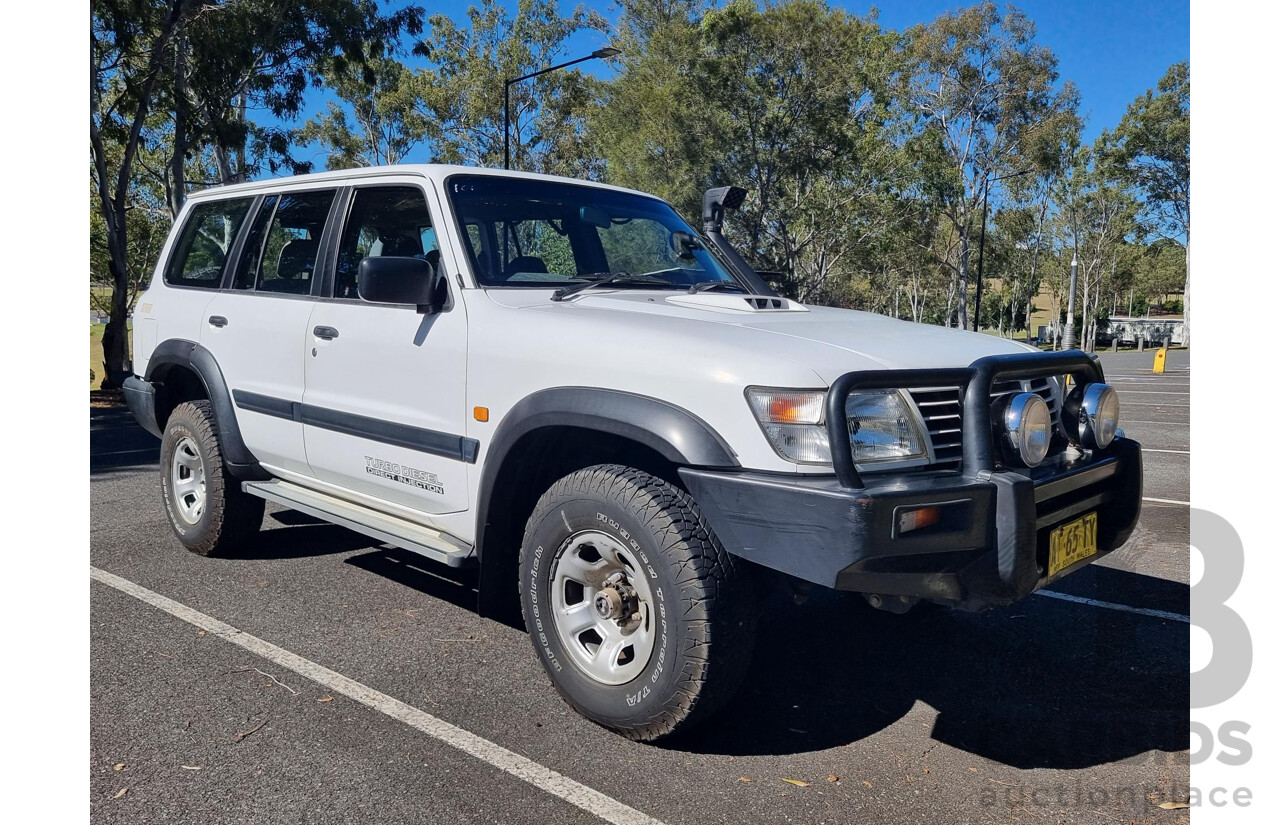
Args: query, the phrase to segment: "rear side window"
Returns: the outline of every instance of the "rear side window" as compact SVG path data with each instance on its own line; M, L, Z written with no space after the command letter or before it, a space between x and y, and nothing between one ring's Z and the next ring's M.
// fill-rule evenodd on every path
M164 274L165 282L171 285L212 289L219 289L223 272L233 243L252 202L251 197L200 203L192 207Z
M269 196L264 199L251 228L236 268L233 288L265 292L306 295L310 293L320 248L321 233L335 195L335 189Z

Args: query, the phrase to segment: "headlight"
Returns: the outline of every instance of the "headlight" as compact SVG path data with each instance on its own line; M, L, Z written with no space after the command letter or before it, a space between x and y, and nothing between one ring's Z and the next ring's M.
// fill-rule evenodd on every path
M1075 387L1064 402L1064 410L1072 439L1088 449L1104 449L1111 444L1118 432L1119 406L1118 394L1111 386L1101 383L1093 383Z
M919 417L902 392L894 389L851 393L846 403L850 440L855 464L928 459L928 443ZM832 460L825 420L826 392L749 388L746 397L772 448L784 459L804 464L830 464Z
M849 431L855 464L927 458L927 443L919 417L900 390L879 390L851 393L846 403Z
M1052 417L1048 406L1042 397L1033 393L1021 393L1012 397L1005 405L1003 415L1006 442L1012 457L1025 466L1034 467L1040 464L1048 453L1052 436Z

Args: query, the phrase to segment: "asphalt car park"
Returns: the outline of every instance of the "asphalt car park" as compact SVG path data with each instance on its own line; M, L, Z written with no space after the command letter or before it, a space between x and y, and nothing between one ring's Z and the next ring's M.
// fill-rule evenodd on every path
M929 608L901 616L872 612L854 598L817 591L803 603L781 589L763 607L751 676L731 705L707 725L659 745L634 744L581 719L561 701L535 659L524 631L482 618L474 610L475 579L347 531L271 506L260 538L236 559L205 559L183 551L171 535L160 501L156 440L135 426L123 408L91 408L91 810L100 822L825 822L1186 821L1186 811L1159 807L1187 798L1188 757L1190 373L1188 353L1174 351L1164 376L1151 374L1152 353L1103 354L1108 379L1120 390L1123 428L1145 446L1145 510L1127 546L1015 607L976 614Z

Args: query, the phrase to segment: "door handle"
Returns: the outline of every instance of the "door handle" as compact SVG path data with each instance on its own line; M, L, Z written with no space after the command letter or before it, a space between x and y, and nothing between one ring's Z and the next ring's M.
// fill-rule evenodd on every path
M208 318L208 323L212 326L220 328L227 326L228 322L226 317L219 315L213 315Z
M339 333L337 329L329 326L316 326L313 330L313 334L318 338L325 340L332 340L338 337Z

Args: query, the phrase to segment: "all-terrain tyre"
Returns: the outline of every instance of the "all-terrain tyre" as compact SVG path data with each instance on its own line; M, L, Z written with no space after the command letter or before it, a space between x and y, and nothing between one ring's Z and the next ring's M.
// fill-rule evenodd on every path
M216 422L210 401L202 400L179 404L169 416L162 441L160 458L162 497L172 527L179 541L189 550L203 556L227 555L243 545L261 528L265 502L242 491L239 482L229 474L223 461Z
M520 554L520 586L523 615L535 650L561 696L582 715L633 740L651 741L688 728L710 717L736 692L750 665L755 629L754 594L749 576L714 536L691 497L673 484L641 471L620 465L600 465L577 471L557 481L540 499L527 523Z

